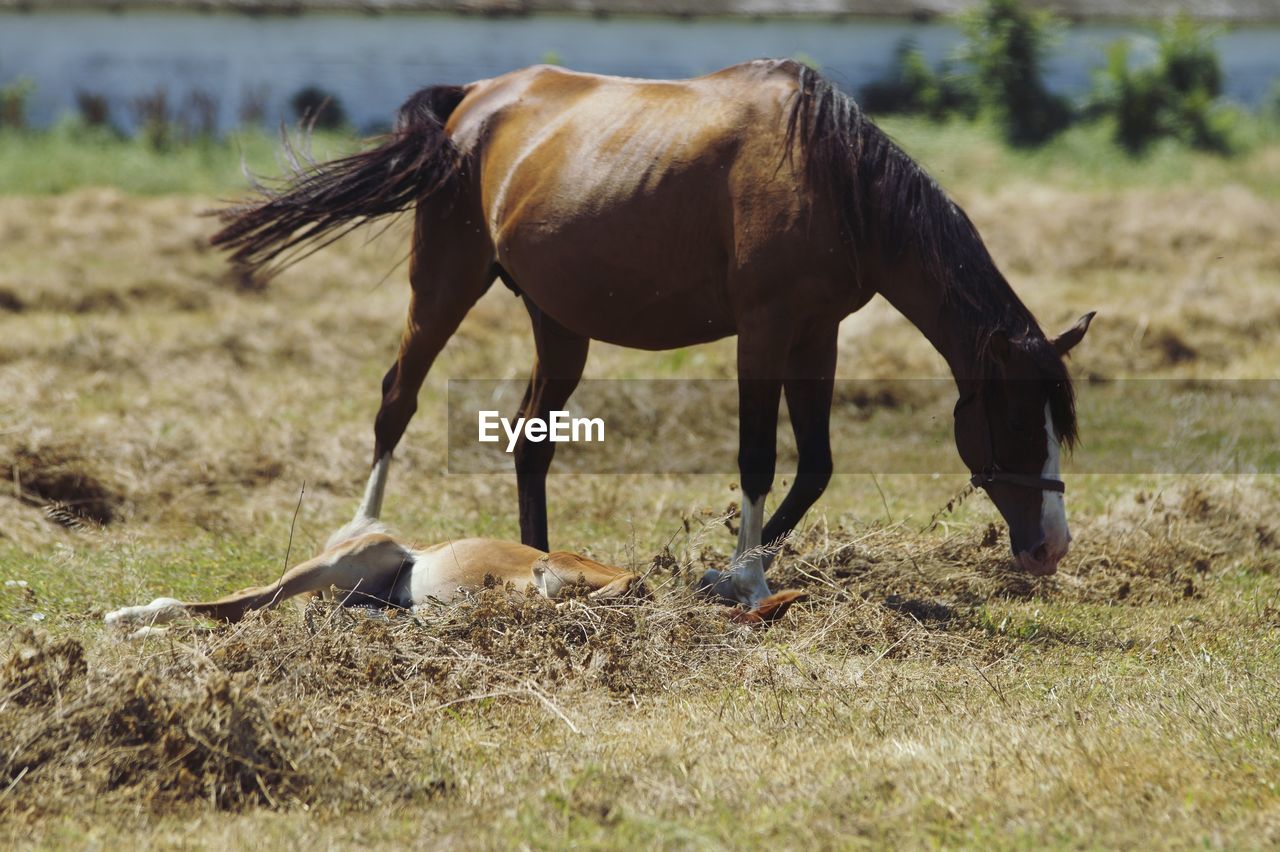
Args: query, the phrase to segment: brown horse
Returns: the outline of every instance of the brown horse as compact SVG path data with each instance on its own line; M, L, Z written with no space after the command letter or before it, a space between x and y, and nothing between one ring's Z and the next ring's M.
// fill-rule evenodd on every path
M563 407L580 379L591 339L654 351L738 335L740 470L744 501L738 547L729 572L708 571L703 583L713 594L748 606L768 596L766 544L788 533L825 489L833 470L828 431L839 322L880 293L921 331L947 361L960 389L954 429L960 456L1007 520L1016 563L1035 575L1054 572L1069 543L1058 465L1059 444L1072 444L1076 433L1073 390L1062 356L1084 336L1091 314L1051 341L1005 281L965 213L847 97L810 69L792 61L755 61L685 82L620 79L539 66L459 87L422 89L401 108L395 130L375 148L336 161L303 167L291 183L223 214L226 225L213 239L249 266L279 267L372 218L415 208L409 317L397 360L385 377L365 512L377 516L391 453L415 411L417 394L433 360L496 276L521 295L534 325L537 356L520 415L543 418ZM515 452L523 543L548 550L545 480L555 444L520 439ZM763 502L774 478L777 417L785 393L798 447L798 473L790 490L766 525Z

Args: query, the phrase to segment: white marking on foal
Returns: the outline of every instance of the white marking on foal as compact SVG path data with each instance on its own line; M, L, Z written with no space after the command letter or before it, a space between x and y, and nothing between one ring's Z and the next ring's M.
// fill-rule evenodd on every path
M149 625L142 627L127 635L126 640L131 642L155 638L160 638L166 636L170 632L170 628L166 626L153 626Z
M547 598L556 598L565 583L564 578L560 577L551 567L548 561L545 557L535 562L532 568L535 587Z
M1050 560L1055 562L1066 554L1071 539L1066 518L1064 495L1060 492L1042 491L1041 528L1048 556ZM1051 408L1046 402L1045 411L1045 424L1048 454L1041 473L1043 478L1061 481L1060 464L1060 440L1053 423Z

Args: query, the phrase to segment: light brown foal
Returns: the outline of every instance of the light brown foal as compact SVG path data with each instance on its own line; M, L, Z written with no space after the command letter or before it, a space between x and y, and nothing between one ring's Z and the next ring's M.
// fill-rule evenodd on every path
M320 554L288 570L273 584L248 588L209 602L184 602L171 598L159 598L146 605L121 608L104 616L108 626L139 629L134 635L139 638L176 619L197 616L235 623L254 610L272 608L292 597L308 593L331 593L342 605L406 609L451 602L461 594L477 591L492 582L510 584L520 591L532 590L554 599L570 584L586 585L593 599L617 598L629 594L644 594L640 576L567 551L547 553L515 542L481 538L453 540L426 547L414 545L389 533L376 519L360 513L353 521L332 535ZM775 594L754 608L727 608L725 613L731 620L748 624L763 624L778 620L803 593L791 590Z

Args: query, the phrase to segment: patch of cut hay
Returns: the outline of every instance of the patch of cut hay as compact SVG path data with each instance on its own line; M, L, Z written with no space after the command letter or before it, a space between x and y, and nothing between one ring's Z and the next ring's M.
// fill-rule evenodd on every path
M11 473L14 493L25 502L43 507L49 519L71 528L84 521L105 525L117 519L125 501L124 495L119 487L97 473L81 453L71 446L55 443L22 443L13 449L8 467Z
M83 646L78 642L69 638L54 640L29 628L18 630L12 640L9 654L0 670L0 688L11 701L22 706L46 706L59 697L64 686L73 684L87 672Z
M579 731L562 709L594 695L611 703L670 693L697 696L734 688L814 691L832 685L779 660L773 633L733 624L719 608L676 591L654 600L593 601L580 589L559 602L496 585L439 608L386 616L315 601L300 616L288 611L256 614L238 625L213 629L177 624L168 637L121 649L122 658L85 662L80 643L21 629L10 637L0 705L0 787L13 785L0 810L32 816L69 808L71 799L101 799L161 811L199 802L225 811L254 807L374 807L411 797L448 795L456 774L451 768L406 765L431 737L431 716L446 713L495 714L516 704ZM808 614L785 630L785 640L817 646L840 636L838 645L885 649L898 656L928 644L941 647L950 640L930 639L908 607L900 611L859 601Z
M578 593L554 602L537 593L496 585L438 607L386 616L312 602L301 624L275 614L249 620L226 635L213 638L205 651L222 665L254 673L262 679L289 678L300 688L333 697L411 685L419 700L442 705L483 696L508 695L530 697L529 688L564 690L601 689L618 697L706 686L721 677L721 667L759 646L760 634L725 620L718 608L674 594L657 606L643 600L593 601Z
M377 747L395 737L395 732L380 729L367 739L337 725L329 714L308 711L279 689L260 688L252 678L229 673L196 657L176 654L144 658L111 668L86 668L83 648L72 639L55 640L26 628L11 636L0 703L0 788L9 789L0 809L31 817L67 809L70 800L134 801L154 810L197 801L225 811L254 806L370 802L369 790L380 786L402 795L410 785L391 776L398 749Z
M10 635L0 692L0 788L12 787L0 810L36 816L47 808L67 809L69 798L105 798L162 810L200 801L219 809L338 805L346 809L447 792L453 785L450 773L405 765L408 735L420 749L424 731L402 731L384 712L393 697L429 713L519 703L555 708L548 695L593 688L615 697L751 680L760 634L726 621L715 607L691 603L660 608L637 601L596 603L579 594L558 603L495 585L446 608L388 618L314 601L300 619L290 613L259 613L239 625L213 630L180 624L168 638L123 649L124 659L87 664L81 643L21 628Z
M935 607L975 607L997 598L1040 598L1066 603L1138 605L1200 596L1204 585L1234 568L1270 573L1280 568L1280 547L1274 527L1272 497L1250 483L1212 486L1191 481L1158 493L1140 492L1116 504L1107 516L1090 519L1075 526L1073 548L1055 577L1035 578L1011 567L1006 530L995 525L962 529L940 540L915 533L902 525L850 529L815 526L789 540L770 581L776 586L805 588L817 600L884 600L887 596L914 603L905 611L936 612Z

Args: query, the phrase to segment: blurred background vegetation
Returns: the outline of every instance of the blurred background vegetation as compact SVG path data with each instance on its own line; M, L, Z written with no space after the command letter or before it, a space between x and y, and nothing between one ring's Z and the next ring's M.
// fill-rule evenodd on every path
M1261 141L1274 141L1280 104L1280 86L1274 87L1269 100L1257 114L1222 102L1223 73L1212 42L1218 28L1201 26L1188 17L1176 17L1157 25L1155 61L1136 63L1129 39L1117 39L1110 47L1107 65L1095 70L1092 90L1076 103L1047 89L1042 73L1063 23L1047 12L1031 10L1019 0L990 0L960 17L966 41L954 60L934 69L911 41L900 45L895 64L883 78L861 89L861 101L871 113L922 115L939 122L955 117L971 120L984 116L991 121L1011 146L1040 146L1072 125L1103 124L1115 143L1131 154L1141 154L1162 140L1172 140L1194 148L1225 154L1244 152Z
M862 105L945 181L947 172L962 169L975 147L999 162L994 174L1029 172L1075 184L1158 183L1194 172L1212 178L1245 180L1267 195L1275 192L1280 181L1259 154L1280 142L1280 82L1256 109L1223 100L1223 71L1213 42L1222 29L1179 17L1154 25L1154 50L1135 50L1132 35L1112 42L1104 65L1093 69L1090 89L1072 98L1051 90L1045 83L1045 66L1052 61L1066 22L1017 0L986 0L956 18L964 42L945 59L932 64L914 40L904 39L882 77L855 91ZM247 91L237 114L238 128L219 131L217 97L195 90L176 100L161 86L131 99L125 115L115 114L104 95L78 91L75 110L46 128L32 127L27 106L37 84L26 76L0 82L0 190L19 193L55 193L86 185L108 185L143 194L175 192L221 193L244 185L243 168L270 173L277 171L278 136L266 128L266 92ZM314 155L322 158L358 147L360 139L339 96L312 83L288 97L293 120L314 126ZM558 64L561 55L548 49L543 60ZM799 60L821 67L811 56L797 54Z

